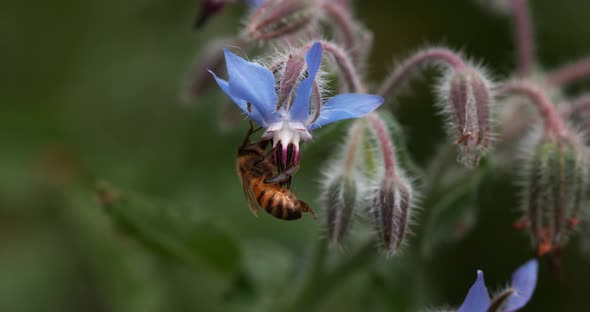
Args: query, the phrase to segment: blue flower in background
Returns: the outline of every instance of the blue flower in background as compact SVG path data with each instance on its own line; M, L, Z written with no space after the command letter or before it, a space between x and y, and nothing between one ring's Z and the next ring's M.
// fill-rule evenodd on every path
M310 131L322 126L344 119L361 117L374 110L383 103L383 97L376 95L355 93L339 94L329 99L325 104L321 106L319 115L314 117L310 113L310 100L315 79L322 60L322 45L317 41L309 50L305 58L307 66L307 77L300 82L295 92L294 99L291 105L279 105L279 98L277 94L277 84L272 71L258 64L246 61L226 49L225 54L226 65L229 77L228 81L219 78L211 71L219 86L248 117L265 129L262 139L272 139L274 148L280 143L283 149L282 154L285 162L288 146L292 145L294 150L294 157L291 158L293 163L297 164L299 157L299 144L300 140L308 141L312 138Z
M536 286L538 269L538 261L535 259L529 261L517 269L512 275L511 288L514 292L506 301L500 311L505 312L513 312L518 310L525 306L533 295ZM478 271L476 280L470 289L462 305L457 312L485 312L489 309L491 302L484 280L483 271Z

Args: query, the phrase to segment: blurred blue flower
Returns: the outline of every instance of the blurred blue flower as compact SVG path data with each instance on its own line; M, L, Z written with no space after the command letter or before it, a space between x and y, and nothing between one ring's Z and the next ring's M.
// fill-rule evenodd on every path
M470 289L462 305L457 312L475 312L479 311L486 312L490 304L490 300L488 292L484 282L483 272L478 270L477 273L477 277L475 282Z
M228 81L219 78L211 71L219 86L247 116L265 129L262 139L273 139L273 146L282 145L283 149L283 155L286 155L287 147L292 144L295 152L294 162L297 163L299 158L299 140L309 141L312 137L310 131L319 127L344 119L361 117L374 110L383 103L383 97L376 95L355 93L339 94L329 99L320 109L319 116L310 116L310 100L314 83L322 60L322 45L317 41L309 50L305 58L307 66L307 77L301 81L295 92L293 103L289 105L279 105L279 99L274 75L270 70L258 64L246 61L226 49L225 54L226 65L229 77Z
M517 269L512 275L511 288L514 292L507 300L505 305L501 309L502 312L513 312L518 310L526 305L532 296L536 287L538 268L538 263L536 259L532 259ZM490 306L490 299L486 288L482 271L478 271L476 280L470 289L465 299L458 312L486 312Z
M516 311L526 305L532 296L534 292L537 283L538 263L537 259L532 259L517 269L512 276L511 287L516 291L508 300L505 310L507 312L511 312Z

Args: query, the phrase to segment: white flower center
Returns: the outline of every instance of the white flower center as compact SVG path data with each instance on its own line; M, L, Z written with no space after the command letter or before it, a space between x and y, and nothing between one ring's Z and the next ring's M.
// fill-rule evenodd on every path
M293 122L284 120L272 124L268 127L262 137L264 139L273 139L273 147L280 143L285 147L292 144L298 147L300 140L308 141L313 137L311 135L303 123L299 122Z

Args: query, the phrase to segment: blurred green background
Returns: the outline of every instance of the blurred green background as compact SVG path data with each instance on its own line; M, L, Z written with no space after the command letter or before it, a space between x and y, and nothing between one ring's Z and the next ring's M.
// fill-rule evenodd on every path
M266 215L255 218L248 211L235 170L235 151L248 125L242 121L233 129L220 129L220 108L226 99L216 87L196 101L183 100L187 79L197 55L210 39L238 31L245 7L232 5L198 32L191 29L200 4L195 0L133 0L3 1L0 11L2 70L0 91L0 312L35 311L272 311L273 302L289 294L304 273L310 250L321 233L322 223L306 216L302 221L285 223ZM517 217L517 190L511 183L516 177L499 171L485 184L478 200L479 219L475 230L459 242L442 246L429 258L414 262L411 252L389 260L382 256L355 271L335 287L316 292L322 311L400 311L459 305L475 277L475 269L483 269L492 292L505 284L514 268L532 256L527 237L511 228ZM358 17L376 34L370 67L370 81L379 82L396 60L427 44L444 44L460 49L487 66L496 77L507 77L514 67L510 18L485 11L473 1L402 0L398 1L357 1ZM183 265L154 253L119 231L97 201L95 181L104 179L123 189L132 190L172 208L167 212L201 224L210 224L232 242L211 238L211 253L227 260L229 267L218 272L205 264ZM590 1L532 1L540 60L548 69L590 53ZM587 280L590 276L590 258L582 253L578 237L564 251L561 275L551 274L545 262L541 267L538 289L525 311L582 311L587 304ZM443 135L430 90L434 80L430 71L423 81L412 84L412 92L399 97L400 107L395 113L408 134L409 149L418 163L426 165ZM316 142L304 146L302 168L292 185L299 196L318 208L320 171L325 157L335 146L342 126L315 132ZM347 258L353 246L330 251L330 262ZM581 83L568 91L576 92L588 86Z

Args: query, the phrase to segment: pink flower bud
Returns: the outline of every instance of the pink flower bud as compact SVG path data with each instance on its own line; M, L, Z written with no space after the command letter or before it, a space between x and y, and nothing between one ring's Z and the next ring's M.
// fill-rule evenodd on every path
M447 77L447 82L441 87L441 94L446 103L442 103L444 113L449 115L450 127L449 134L458 146L460 150L459 161L469 166L477 166L480 158L490 146L491 136L491 117L490 108L492 100L490 84L479 71L471 67L467 67L458 71L452 71Z
M408 231L408 227L410 220L413 201L412 186L406 179L395 179L388 188L385 182L371 195L372 205L373 222L380 241L389 254L393 255L398 252L402 245Z

